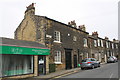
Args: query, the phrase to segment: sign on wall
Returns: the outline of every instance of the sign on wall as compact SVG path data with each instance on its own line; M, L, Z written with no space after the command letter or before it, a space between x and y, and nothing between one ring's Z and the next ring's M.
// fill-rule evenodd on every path
M30 55L49 55L50 54L50 50L48 49L32 48L23 47L9 46L0 46L1 47L0 52L0 54L17 54Z

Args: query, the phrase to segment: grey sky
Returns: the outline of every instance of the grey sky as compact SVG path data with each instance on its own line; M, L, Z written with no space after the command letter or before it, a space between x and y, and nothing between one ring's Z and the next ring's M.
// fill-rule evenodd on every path
M67 24L69 21L74 20L76 21L77 25L78 26L84 24L85 24L87 32L90 34L94 31L98 31L99 35L99 37L104 38L106 35L111 40L114 38L118 39L118 1L120 0L0 0L0 37L3 37L14 38L14 32L24 17L24 11L26 10L26 6L34 2L35 4L36 11L36 15L46 16L53 19Z

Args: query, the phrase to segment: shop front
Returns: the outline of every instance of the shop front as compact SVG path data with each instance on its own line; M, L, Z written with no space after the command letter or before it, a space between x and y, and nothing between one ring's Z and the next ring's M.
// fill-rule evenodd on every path
M41 47L41 44L34 42L22 41L20 41L20 40L16 42L16 39L14 44L5 44L4 40L2 44L0 44L0 65L3 65L1 66L0 67L0 74L1 72L0 77L3 78L9 77L12 78L21 78L21 76L25 76L29 77L31 76L35 76L39 75L39 70L42 70L41 73L41 75L43 71L43 74L47 73L46 72L46 67L45 62L46 64L46 59L42 59L45 58L50 54L50 50L43 45ZM44 64L44 66L40 67L39 68L39 64ZM25 42L24 46L20 45L24 43ZM19 45L14 45L17 43ZM37 45L31 46L32 45L35 44ZM14 40L11 41L14 42ZM26 43L28 42L28 44ZM30 44L31 42L31 45Z

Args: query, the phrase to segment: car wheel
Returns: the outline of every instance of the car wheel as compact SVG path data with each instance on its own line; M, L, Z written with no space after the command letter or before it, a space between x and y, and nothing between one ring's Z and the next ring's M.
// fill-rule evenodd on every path
M85 69L81 67L81 70L83 70Z
M97 66L100 67L100 64Z
M94 69L95 67L93 64L91 68Z

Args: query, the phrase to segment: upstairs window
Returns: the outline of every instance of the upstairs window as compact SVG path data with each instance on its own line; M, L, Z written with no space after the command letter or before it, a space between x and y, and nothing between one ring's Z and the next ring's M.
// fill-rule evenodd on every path
M112 49L114 49L114 44L112 42Z
M55 51L55 55L54 59L55 57L55 62L56 64L60 64L61 62L61 51Z
M106 48L109 48L108 43L106 40Z
M116 49L118 49L118 45L116 43Z
M101 40L101 47L103 47L103 40Z
M77 37L75 35L73 38L73 41L77 41Z
M87 43L87 39L85 37L83 40L84 42L84 46L83 44L84 47L88 47Z
M97 40L94 40L94 47L97 47Z
M98 38L98 46L100 46L100 40Z
M110 49L111 46L111 43L109 41L108 45Z
M59 31L55 31L54 34L54 42L60 42L60 32Z

